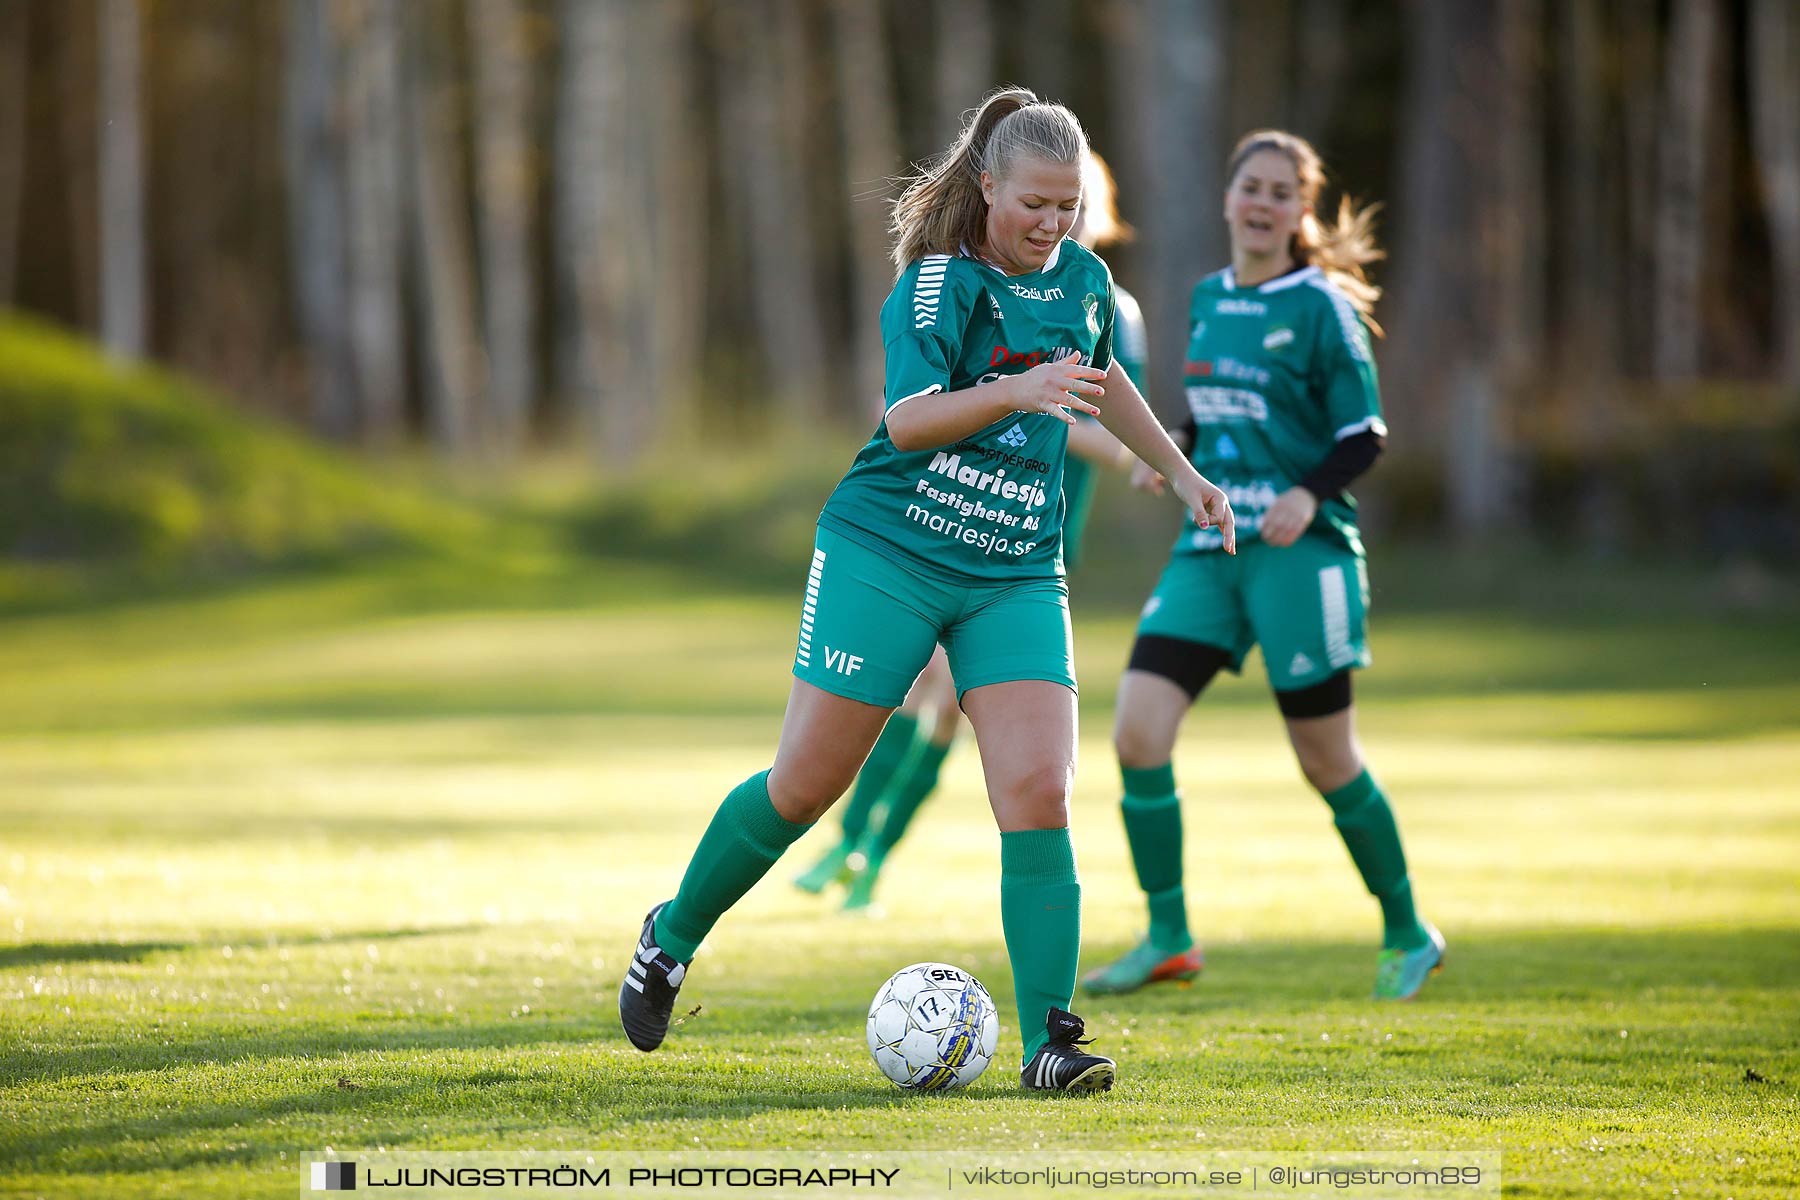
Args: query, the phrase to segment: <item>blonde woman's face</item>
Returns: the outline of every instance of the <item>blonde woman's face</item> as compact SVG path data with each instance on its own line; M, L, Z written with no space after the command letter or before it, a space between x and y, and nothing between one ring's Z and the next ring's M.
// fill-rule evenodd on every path
M988 204L986 255L1009 274L1023 274L1041 269L1058 243L1068 234L1076 219L1082 194L1080 165L1024 157L1014 163L1008 174L999 180L985 171L982 176L982 192Z
M1286 252L1309 206L1303 201L1296 166L1285 153L1271 149L1258 151L1247 158L1228 185L1224 213L1234 250L1258 257Z

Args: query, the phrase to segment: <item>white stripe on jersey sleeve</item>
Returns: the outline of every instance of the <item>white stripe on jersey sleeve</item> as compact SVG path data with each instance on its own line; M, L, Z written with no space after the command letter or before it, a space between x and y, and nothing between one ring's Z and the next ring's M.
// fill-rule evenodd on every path
M889 405L886 411L890 412L901 404L913 398L945 391L944 385L938 384L933 384L923 390L904 396L894 401L892 405Z
M1371 431L1382 437L1386 438L1388 431L1384 421L1380 416L1371 416L1359 421L1345 426L1337 430L1334 436L1335 441L1341 441L1366 431Z
M1324 293L1331 301L1341 330L1346 348L1354 359L1361 362L1372 362L1366 334L1357 311L1342 291L1325 278L1318 276L1307 278L1309 285Z

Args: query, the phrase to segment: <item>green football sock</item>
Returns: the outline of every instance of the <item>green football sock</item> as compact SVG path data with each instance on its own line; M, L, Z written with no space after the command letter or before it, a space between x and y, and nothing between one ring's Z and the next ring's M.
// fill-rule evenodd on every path
M1025 1063L1048 1041L1047 1020L1051 1007L1069 1009L1075 984L1080 940L1080 887L1068 828L1001 832L1001 905L1004 934L1011 964Z
M1177 954L1193 946L1187 922L1183 881L1183 833L1180 803L1170 762L1155 767L1135 768L1120 766L1125 791L1121 806L1128 842L1139 883L1147 897L1150 917L1150 940L1159 948Z
M1383 947L1410 950L1424 946L1429 938L1414 905L1406 861L1392 807L1371 774L1366 770L1345 786L1321 794L1333 812L1335 824L1370 893L1380 901L1384 923Z
M906 762L898 774L881 822L867 845L872 864L881 860L900 840L919 809L938 784L942 766L952 745L925 741Z
M728 794L705 831L689 863L676 896L657 916L655 935L658 945L679 961L690 961L719 918L763 877L790 844L812 827L787 821L774 809L767 790L767 770L751 777Z
M850 800L845 804L842 816L843 840L846 847L854 848L868 830L871 813L886 792L913 747L918 729L917 719L896 710L891 716L858 775Z

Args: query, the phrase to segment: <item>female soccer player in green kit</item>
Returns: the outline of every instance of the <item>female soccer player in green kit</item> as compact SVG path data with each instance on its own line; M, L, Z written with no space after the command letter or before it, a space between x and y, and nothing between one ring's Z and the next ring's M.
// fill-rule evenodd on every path
M940 772L961 723L956 690L944 652L940 646L878 738L841 813L842 833L838 841L794 881L799 890L818 895L834 882L846 883L845 912L869 911L885 861L939 781ZM1098 468L1129 470L1139 461L1099 423L1083 414L1069 432L1069 458L1065 461L1063 543L1065 568L1072 571L1079 563L1083 536L1092 505ZM1114 179L1104 159L1090 150L1083 163L1081 205L1069 237L1092 251L1128 240L1132 231L1118 216ZM1142 390L1147 347L1143 318L1134 297L1114 284L1116 308L1114 354L1134 384ZM920 723L929 711L930 725Z
M1303 775L1324 798L1363 881L1380 904L1385 924L1374 995L1383 999L1409 999L1444 962L1444 938L1418 916L1393 810L1363 761L1355 732L1350 669L1369 664L1364 625L1369 593L1363 551L1346 486L1373 463L1386 437L1368 334L1378 290L1365 279L1363 265L1378 258L1368 215L1343 202L1334 226L1322 226L1313 213L1325 179L1319 158L1306 140L1266 129L1244 137L1228 161L1225 211L1233 265L1199 282L1192 295L1185 379L1190 419L1174 432L1196 468L1226 487L1246 538L1242 555L1227 558L1207 529L1183 534L1142 615L1118 699L1115 742L1124 783L1123 814L1137 878L1148 899L1150 930L1139 946L1082 981L1090 993L1121 993L1158 980L1192 978L1202 963L1188 928L1183 885L1181 816L1171 760L1180 722L1220 667L1236 670L1257 643ZM1160 490L1154 471L1144 471L1138 481Z
M660 1046L693 955L718 920L845 791L885 723L941 640L976 737L1001 843L1001 911L1024 1047L1022 1084L1041 1091L1096 1091L1112 1086L1114 1063L1080 1049L1083 1022L1067 1011L1076 981L1081 897L1067 819L1077 720L1067 600L1061 560L1061 475L1072 410L1094 413L1235 549L1233 517L1223 491L1202 479L1163 430L1113 357L1114 296L1109 271L1094 254L1064 239L1079 207L1085 136L1073 114L1020 88L989 95L948 151L914 178L894 206L898 282L883 308L886 416L822 510L802 611L789 703L774 763L730 792L700 839L674 898L649 910L620 991L620 1019L632 1044L647 1052Z

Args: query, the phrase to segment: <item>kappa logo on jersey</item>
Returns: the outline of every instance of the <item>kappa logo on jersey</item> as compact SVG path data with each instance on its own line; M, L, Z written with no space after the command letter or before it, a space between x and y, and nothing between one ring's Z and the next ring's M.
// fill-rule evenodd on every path
M922 259L914 287L913 298L913 307L916 329L930 328L936 326L941 297L942 288L949 262L949 255L932 255Z
M1215 445L1215 456L1221 459L1235 460L1241 457L1241 453L1237 445L1229 435L1221 433Z
M1001 443L1016 449L1024 445L1029 440L1020 425L1016 423L1008 431L997 439Z
M1295 339L1295 333L1291 328L1280 327L1270 330L1265 336L1262 343L1265 350L1273 351L1292 343Z

